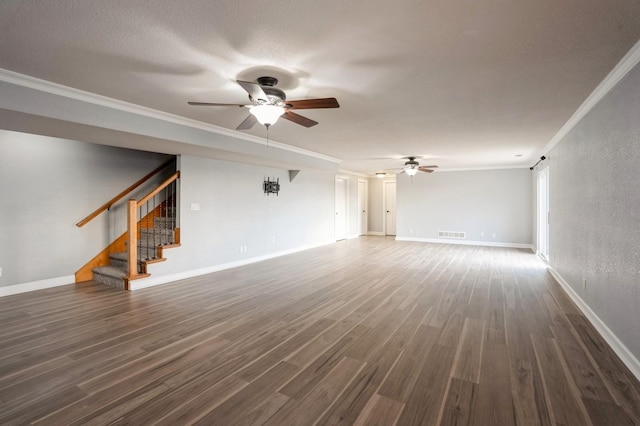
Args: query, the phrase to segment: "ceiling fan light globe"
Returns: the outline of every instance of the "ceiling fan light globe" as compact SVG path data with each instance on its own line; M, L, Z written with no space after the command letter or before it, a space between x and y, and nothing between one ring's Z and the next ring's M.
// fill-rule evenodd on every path
M412 167L410 168L405 169L406 174L410 176L414 176L418 171L418 169Z
M257 105L250 108L250 113L255 116L259 123L263 125L269 126L277 122L278 118L285 112L284 108L279 106L273 105Z

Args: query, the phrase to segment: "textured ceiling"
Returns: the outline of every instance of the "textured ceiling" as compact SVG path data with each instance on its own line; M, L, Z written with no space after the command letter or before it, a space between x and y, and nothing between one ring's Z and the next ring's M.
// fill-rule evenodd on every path
M174 1L4 0L0 2L0 67L60 84L233 129L245 118L247 111L240 108L202 108L186 106L188 101L245 103L247 94L235 83L236 79L253 80L262 75L276 76L289 99L337 97L341 109L299 111L321 124L307 129L282 119L269 130L273 140L343 159L341 168L368 173L401 165L403 156L418 155L443 168L474 168L531 165L546 144L640 37L640 1L634 0L443 1L306 1L259 1L215 0ZM265 128L256 125L249 133L265 137Z

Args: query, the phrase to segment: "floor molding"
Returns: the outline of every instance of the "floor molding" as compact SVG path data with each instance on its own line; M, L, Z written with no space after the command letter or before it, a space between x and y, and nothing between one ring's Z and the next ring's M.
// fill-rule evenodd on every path
M511 248L520 248L529 249L533 251L534 249L532 244L509 243L497 242L476 241L466 240L457 240L429 238L396 237L397 241L425 242L428 243L451 244L463 245L478 246L500 247Z
M36 281L13 285L0 287L0 297L8 296L27 292L45 289L58 286L73 284L75 281L75 276L73 275L59 277Z
M373 231L368 231L367 234L369 236L384 236L385 234L383 232Z
M283 256L326 245L335 243L337 241L329 241L320 243L308 245L254 257L198 269L160 276L153 276L153 272L151 277L132 281L130 283L130 290L133 291L186 279L208 274L267 260L278 257Z
M613 350L634 375L640 381L640 362L626 346L608 327L580 296L576 292L560 274L557 270L548 265L548 270L555 279L581 311L588 320L593 324L596 329L602 336Z

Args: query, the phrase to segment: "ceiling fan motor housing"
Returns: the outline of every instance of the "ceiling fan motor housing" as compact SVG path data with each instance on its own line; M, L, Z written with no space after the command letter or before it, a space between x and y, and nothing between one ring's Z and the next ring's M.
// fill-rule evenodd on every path
M280 106L283 105L286 98L284 91L274 87L278 82L277 78L271 77L266 76L264 77L259 77L257 80L264 92L267 96L268 100L267 104ZM251 101L255 103L260 101L254 99L250 96Z

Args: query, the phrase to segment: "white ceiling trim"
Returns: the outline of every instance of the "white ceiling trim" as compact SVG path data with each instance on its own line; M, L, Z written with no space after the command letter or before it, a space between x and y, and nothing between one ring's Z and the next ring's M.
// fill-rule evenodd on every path
M478 171L493 170L519 169L528 169L530 166L518 165L516 166L495 166L468 168L458 168L438 169L434 170L435 173L450 172Z
M267 145L266 139L236 131L169 113L84 91L0 68L0 81L76 100L125 112L139 115L171 123L248 141L262 145ZM275 141L269 139L268 146L269 146L303 155L336 163L342 163L341 159Z
M343 169L340 169L339 168L338 173L348 174L366 178L368 178L373 177L369 174L367 174L360 172Z
M640 39L620 61L596 88L586 99L569 119L560 129L549 142L541 153L541 155L545 155L563 139L591 109L623 79L640 61Z

